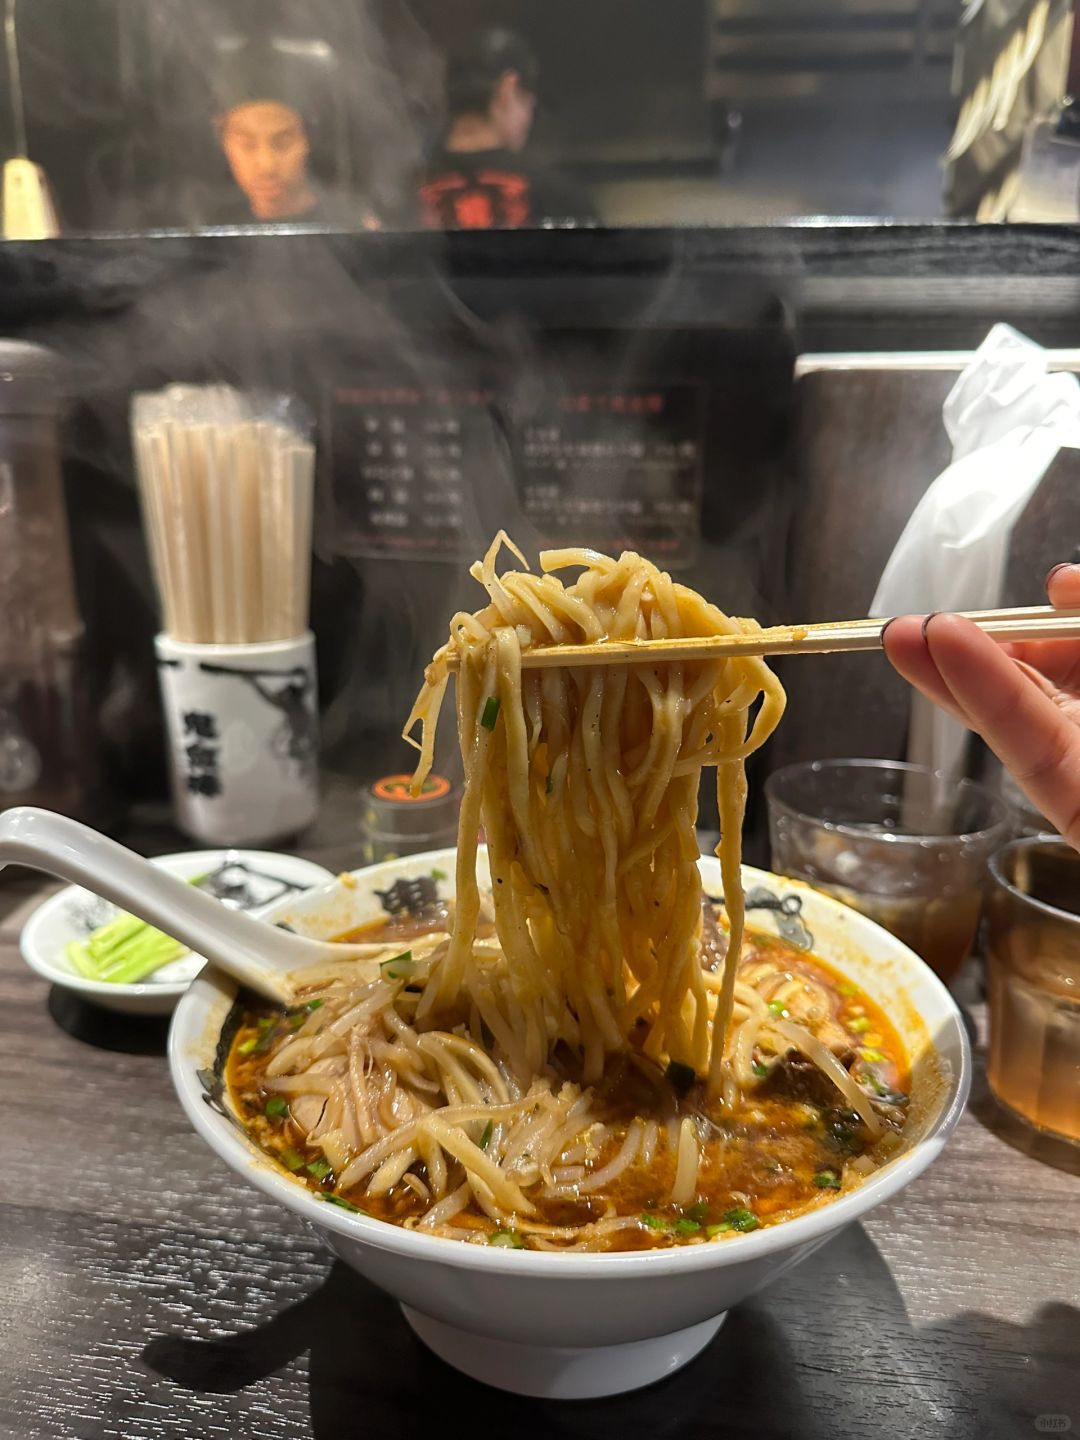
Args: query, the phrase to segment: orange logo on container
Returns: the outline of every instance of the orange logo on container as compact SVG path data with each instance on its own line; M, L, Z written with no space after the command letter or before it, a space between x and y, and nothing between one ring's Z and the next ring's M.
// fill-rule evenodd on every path
M417 795L412 794L412 777L406 773L382 778L373 785L372 790L376 798L397 803L411 803L442 798L450 793L450 782L442 776L430 773L424 780Z

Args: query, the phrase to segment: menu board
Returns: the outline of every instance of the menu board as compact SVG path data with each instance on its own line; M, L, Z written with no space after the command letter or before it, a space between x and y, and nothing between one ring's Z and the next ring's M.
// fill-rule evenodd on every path
M513 532L516 520L526 519L545 543L590 546L611 551L633 547L671 566L693 562L700 531L704 410L702 388L687 383L626 390L575 390L548 396L527 415L512 420L496 389L400 386L338 387L334 392L329 431L339 551L355 555L459 560L472 557L501 525Z

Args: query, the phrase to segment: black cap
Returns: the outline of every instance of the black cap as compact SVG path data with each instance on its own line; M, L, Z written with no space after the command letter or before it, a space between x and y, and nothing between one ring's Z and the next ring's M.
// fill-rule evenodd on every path
M262 41L250 41L222 56L215 79L214 94L218 112L224 113L246 103L275 102L295 109L309 124L314 119L310 80L303 65L270 44Z
M452 115L483 113L488 109L498 82L507 72L515 72L519 75L523 88L532 94L536 94L539 80L539 66L535 53L525 39L512 30L495 27L477 31L448 53L446 87L448 109Z

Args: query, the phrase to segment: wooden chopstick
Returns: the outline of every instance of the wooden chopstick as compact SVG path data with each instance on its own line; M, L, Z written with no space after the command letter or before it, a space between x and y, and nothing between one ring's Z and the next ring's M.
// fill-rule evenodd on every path
M882 632L888 620L869 618L793 626L776 626L753 633L718 637L692 637L669 640L605 641L591 644L539 647L521 652L523 668L580 667L601 665L720 660L728 657L815 654L880 649ZM1080 609L1056 609L1049 607L1031 607L1014 609L962 612L990 637L999 641L1080 638ZM451 644L447 656L450 669L457 669L458 655Z

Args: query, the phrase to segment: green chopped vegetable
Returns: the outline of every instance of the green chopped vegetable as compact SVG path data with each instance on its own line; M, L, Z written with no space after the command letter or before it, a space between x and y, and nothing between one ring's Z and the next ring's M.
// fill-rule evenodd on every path
M256 1022L257 1027L260 1032L264 1032L272 1028L276 1022L276 1017L271 1015L259 1017Z
M492 1138L494 1126L492 1120L488 1120L484 1130L478 1143L481 1150L486 1150L488 1147Z
M782 1017L787 1014L787 1009L781 1000L773 1000L768 1003L768 1010L775 1016Z
M448 878L446 872L439 868L433 868L430 872L430 878L436 881L444 881Z
M330 1192L321 1192L320 1198L329 1203L333 1204L351 1213L366 1216L371 1219L370 1213L341 1196Z
M305 1164L303 1156L295 1148L288 1148L281 1152L280 1157L283 1164L292 1172L296 1172L303 1168Z
M700 1201L685 1207L683 1213L686 1217L701 1224L707 1219L708 1213L708 1207L705 1202Z
M701 1230L701 1224L694 1220L684 1217L675 1221L673 1228L677 1233L686 1235L696 1233Z
M812 1183L819 1188L837 1190L841 1189L841 1179L834 1170L823 1170L813 1174Z
M258 1035L249 1037L237 1045L237 1049L238 1053L245 1055L251 1054L259 1043Z
M131 984L138 983L163 966L189 953L186 947L176 940L126 912L120 912L110 921L96 929L82 941L71 942L65 947L67 956L77 973L89 979L116 984ZM189 878L188 883L197 887L207 878L206 873Z
M692 1067L674 1060L669 1063L665 1072L665 1077L678 1095L685 1095L696 1081L696 1075Z
M886 1056L878 1049L870 1047L864 1047L859 1049L860 1058L869 1063L885 1062Z
M747 1233L759 1228L760 1222L754 1213L745 1207L736 1207L724 1213L723 1220L731 1229L743 1233Z
M706 1234L711 1238L718 1234L726 1232L730 1232L733 1228L730 1222L723 1222L712 1224L706 1227Z
M332 1168L328 1161L320 1158L308 1164L305 1168L308 1174L320 1181L324 1179L332 1172Z
M640 1222L649 1228L657 1230L665 1230L669 1228L669 1222L663 1217L647 1213L642 1213L639 1217Z
M860 1016L854 1018L847 1022L847 1027L852 1033L859 1034L864 1033L870 1029L872 1022L867 1016Z
M488 1243L493 1246L504 1248L522 1249L526 1248L524 1240L515 1230L502 1229L494 1232L488 1237Z
M489 696L485 703L481 717L481 723L483 727L490 731L494 729L500 708L500 699L496 696Z
M848 998L854 998L858 993L857 987L848 982L840 982L837 987L840 994Z
M380 963L380 970L383 976L390 979L404 979L411 978L418 973L418 963L413 960L411 949Z
M322 1007L325 1003L324 998L316 998L306 1002L304 1007L308 1012L312 1012Z
M853 1073L857 1081L865 1081L876 1096L893 1105L907 1105L909 1098L906 1094L893 1090L881 1080L873 1070L868 1068L863 1068Z
M769 1075L769 1068L766 1064L759 1060L755 1059L751 1066L752 1072L756 1078L763 1079Z
M288 1111L288 1103L282 1096L274 1096L267 1100L265 1106L265 1114L269 1117L277 1117L284 1116Z

